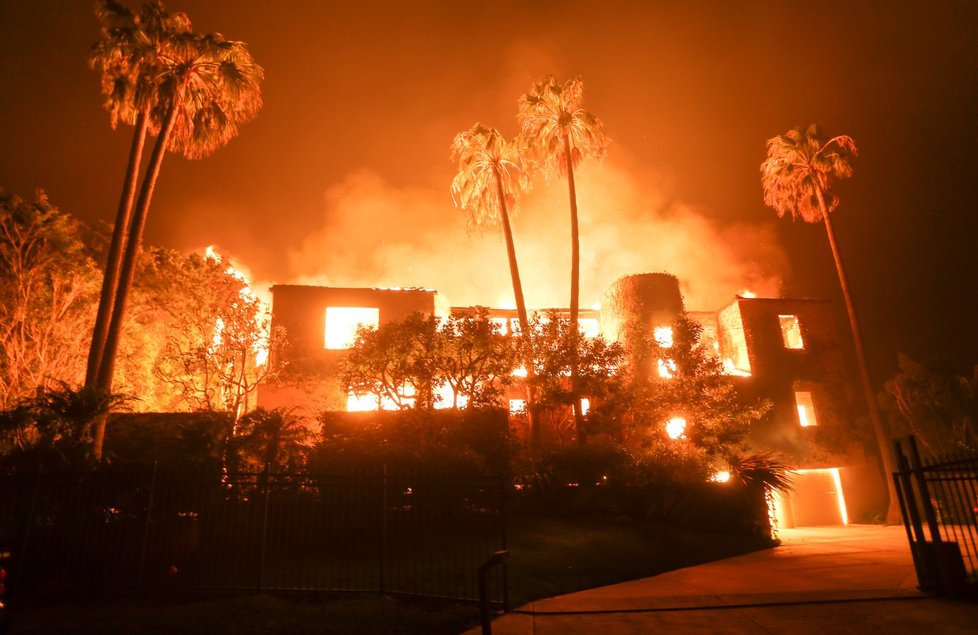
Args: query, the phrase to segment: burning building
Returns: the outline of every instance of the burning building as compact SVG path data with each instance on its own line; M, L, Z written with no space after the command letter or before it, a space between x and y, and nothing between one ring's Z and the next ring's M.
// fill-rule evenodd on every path
M259 386L258 404L267 408L296 407L310 414L323 410L347 410L351 405L345 387L340 386L338 379L340 363L353 343L358 327L377 327L390 322L401 320L414 313L434 314L436 291L421 289L342 288L295 285L277 285L272 287L272 332L283 333L286 341L274 347L277 357L269 361L279 372L276 379Z
M775 452L796 469L792 496L776 502L776 511L781 526L848 523L848 518L873 508L886 493L879 487L878 468L851 442L857 404L847 335L838 325L830 303L813 299L752 297L744 293L716 311L686 311L676 277L666 274L641 274L621 278L606 292L600 309L582 310L579 323L584 334L622 341L650 332L663 347L671 343L671 324L683 311L702 327L701 341L722 360L724 369L746 397L768 399L773 405L772 414L751 432L751 447ZM360 325L374 327L402 319L415 312L434 315L437 295L430 289L336 288L290 285L273 286L273 329L286 332L287 345L275 349L279 358L271 360L276 367L288 370L259 388L259 404L266 407L299 406L311 414L323 410L357 410L365 407L339 383L339 366ZM488 315L507 332L511 332L516 319L514 310L494 309ZM669 368L651 361L645 371L669 377ZM519 391L509 391L511 412L523 406ZM455 307L453 313L471 312L471 307Z

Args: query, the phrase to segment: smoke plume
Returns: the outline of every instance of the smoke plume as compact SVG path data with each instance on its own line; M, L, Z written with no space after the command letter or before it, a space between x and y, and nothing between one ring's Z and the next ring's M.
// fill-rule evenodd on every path
M310 234L288 257L294 283L345 286L434 288L454 306L484 305L496 307L515 307L504 241L499 230L468 231L464 212L453 207L447 181L443 189L393 187L371 171L358 171L325 192L321 229ZM577 173L581 250L581 307L598 302L606 289L623 274L666 271L679 277L688 310L715 310L745 288L762 295L776 295L785 261L770 226L720 226L698 211L668 197L668 188L651 177L610 161L583 163ZM513 219L517 256L528 308L569 307L570 254L568 198L566 180L536 181L534 190L522 197Z

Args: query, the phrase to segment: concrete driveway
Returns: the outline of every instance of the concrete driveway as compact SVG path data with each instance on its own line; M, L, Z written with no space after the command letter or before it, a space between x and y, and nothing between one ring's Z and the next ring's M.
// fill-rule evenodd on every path
M903 526L850 525L846 526L781 530L782 545L776 548L670 572L661 575L532 602L492 622L492 632L497 635L554 635L646 633L659 631L681 633L783 633L787 635L826 635L838 633L978 633L978 604L932 598L919 592Z

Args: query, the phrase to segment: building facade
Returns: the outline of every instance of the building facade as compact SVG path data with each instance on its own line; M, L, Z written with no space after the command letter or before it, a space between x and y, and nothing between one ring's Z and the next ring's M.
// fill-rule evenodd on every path
M600 309L581 311L581 329L587 335L622 341L645 334L664 334L683 311L702 327L702 342L721 359L724 369L747 398L769 399L773 406L771 414L751 432L751 447L776 453L786 463L795 467L793 495L777 503L778 520L782 526L846 523L878 505L885 496L876 463L865 456L851 434L861 412L847 331L840 328L830 303L816 299L736 297L725 306L713 311L690 311L684 306L677 279L669 274L641 274L620 278L606 293ZM370 289L280 285L273 287L272 329L285 335L285 345L274 347L276 379L259 388L258 403L265 407L298 407L311 416L323 410L348 410L364 408L339 382L339 368L359 326L376 327L414 313L435 314L435 291L422 289ZM512 332L517 319L513 310L491 309L488 315L506 332ZM519 410L524 396L517 386L507 390L511 411ZM452 308L457 315L475 310L471 307ZM651 365L645 372L660 371Z

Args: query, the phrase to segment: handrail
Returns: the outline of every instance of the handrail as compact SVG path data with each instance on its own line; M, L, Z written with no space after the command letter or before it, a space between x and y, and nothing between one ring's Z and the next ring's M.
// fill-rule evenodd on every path
M487 585L487 575L489 570L493 567L503 564L508 556L509 550L500 550L492 554L489 559L478 567L478 585L482 631L482 635L491 635L491 622L488 602Z

